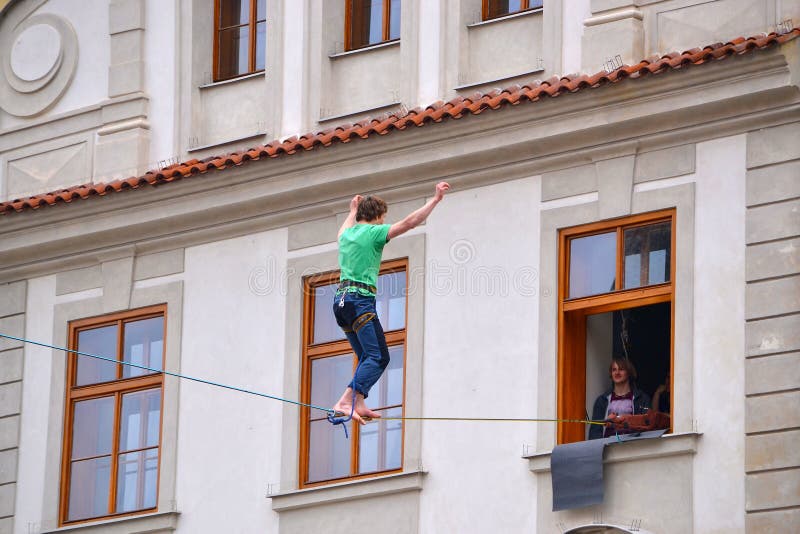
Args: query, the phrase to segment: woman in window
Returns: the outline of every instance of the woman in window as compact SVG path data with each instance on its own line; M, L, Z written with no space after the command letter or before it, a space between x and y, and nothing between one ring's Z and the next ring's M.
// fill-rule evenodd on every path
M651 400L648 394L637 388L634 384L637 374L635 368L630 360L617 357L614 357L609 368L609 372L612 383L612 387L596 399L593 410L592 420L606 420L620 415L643 414L650 408ZM626 432L622 430L614 430L609 426L591 425L588 439L596 439Z

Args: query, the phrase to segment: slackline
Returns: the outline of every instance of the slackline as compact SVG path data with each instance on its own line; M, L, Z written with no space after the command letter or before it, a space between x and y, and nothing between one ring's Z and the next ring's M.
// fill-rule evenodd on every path
M142 365L79 351L0 333L0 337L56 350L141 369L203 384L279 401L324 412L333 417L346 415L331 408L327 408L260 392L240 387L225 384L209 380ZM517 418L460 417L407 417L383 417L369 420L373 422L386 421L465 421L488 422L551 422L605 425L606 421L599 421L576 419Z

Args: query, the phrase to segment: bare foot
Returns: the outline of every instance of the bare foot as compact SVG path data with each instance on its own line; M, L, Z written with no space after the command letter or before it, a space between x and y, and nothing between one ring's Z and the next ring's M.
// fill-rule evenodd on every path
M382 417L378 412L373 411L369 409L366 405L364 397L360 394L357 394L356 399L356 407L355 412L361 416L366 419L374 419Z
M358 409L358 399L360 398L363 404L363 398L361 395L357 395L356 400L356 410L352 409L353 390L348 387L337 403L332 407L337 412L336 417L341 416L346 417L350 416L352 410L352 419L356 421L359 424L363 425L367 423L362 417Z

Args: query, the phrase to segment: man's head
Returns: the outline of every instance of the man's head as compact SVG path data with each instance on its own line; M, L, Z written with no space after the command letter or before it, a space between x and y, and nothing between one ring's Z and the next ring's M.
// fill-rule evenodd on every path
M366 196L359 202L356 215L356 222L373 222L383 217L387 213L388 209L386 202L377 196Z

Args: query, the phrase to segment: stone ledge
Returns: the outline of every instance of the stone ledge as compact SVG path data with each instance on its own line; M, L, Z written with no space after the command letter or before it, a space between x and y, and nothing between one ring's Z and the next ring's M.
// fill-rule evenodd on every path
M41 534L56 533L87 533L120 534L152 533L166 531L175 531L179 512L172 511L158 513L139 515L68 526L49 530L43 529Z
M690 455L695 453L697 449L697 444L702 434L695 432L666 434L660 438L623 442L623 447L613 443L607 449L604 455L603 464L610 464L683 455ZM545 451L522 457L529 461L529 469L536 474L550 473L550 459L552 451Z
M313 488L289 491L268 496L272 501L272 509L279 512L341 502L412 491L420 491L422 487L423 477L426 473L422 471L413 471L411 472L346 482Z

